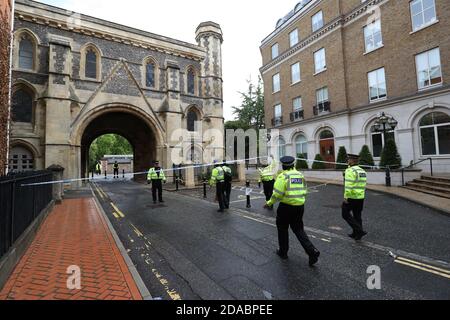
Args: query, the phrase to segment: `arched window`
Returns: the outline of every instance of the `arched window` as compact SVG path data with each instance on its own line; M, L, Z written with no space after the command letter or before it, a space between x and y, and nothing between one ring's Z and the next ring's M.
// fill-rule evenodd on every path
M187 130L190 132L195 132L196 130L195 125L198 120L198 117L196 112L194 111L196 110L190 109L187 115Z
M93 79L97 79L97 53L91 48L90 48L86 50L85 57L85 77L88 78Z
M24 89L20 89L15 91L12 97L12 122L19 122L30 123L32 122L33 104L33 96L29 92Z
M421 141L422 155L450 155L450 116L444 113L440 112L435 112L427 115L422 118L419 124L420 137Z
M278 148L279 158L286 156L286 143L285 139L281 136L280 135L278 142Z
M19 45L19 68L29 70L33 70L34 66L34 45L32 41L29 37L25 35L21 39Z
M298 135L295 140L296 150L296 157L306 159L308 159L308 145L306 137L302 135Z
M320 133L320 140L333 139L334 137L333 133L329 130L325 130Z
M195 72L191 67L188 71L187 76L187 93L190 94L194 95L195 93Z
M34 158L32 153L27 148L20 146L16 146L11 149L9 157L9 170L18 172L25 171L29 171L34 170Z
M146 87L150 88L154 88L155 86L155 66L154 62L150 61L146 63Z

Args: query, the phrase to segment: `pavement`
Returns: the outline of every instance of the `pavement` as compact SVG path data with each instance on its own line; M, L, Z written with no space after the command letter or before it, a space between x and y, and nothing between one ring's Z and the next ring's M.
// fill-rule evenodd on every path
M245 189L235 185L232 196L231 209L225 213L218 213L213 189L208 188L207 198L203 199L203 189L164 192L165 203L153 205L149 186L127 181L99 181L92 184L96 195L146 286L156 300L221 300L226 299L253 300L356 299L360 300L397 299L450 299L450 219L438 211L395 196L376 191L368 191L363 216L365 228L369 233L365 240L357 243L346 235L351 231L341 217L342 187L333 185L311 185L304 217L307 232L322 254L318 265L312 269L308 265L308 259L297 240L291 235L291 248L288 261L282 261L274 253L278 246L274 212L262 209L265 199L258 187L251 191L251 208L246 208ZM374 266L380 270L381 289L371 290L367 285Z
M141 300L142 296L130 271L116 243L105 219L99 210L91 193L89 191L70 195L60 205L56 206L43 223L36 237L17 266L4 287L0 292L0 300ZM80 288L73 289L72 285L77 286L77 281L69 277L74 274L75 267L80 269Z

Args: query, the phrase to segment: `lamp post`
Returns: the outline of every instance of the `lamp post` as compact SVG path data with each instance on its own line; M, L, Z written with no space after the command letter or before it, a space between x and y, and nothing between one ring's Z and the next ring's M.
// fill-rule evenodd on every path
M378 132L383 134L384 145L386 145L387 141L387 134L389 131L393 131L397 127L398 123L399 122L392 117L387 116L383 111L376 120L373 130L374 132ZM389 187L391 186L391 180L390 169L388 165L386 168L386 186Z

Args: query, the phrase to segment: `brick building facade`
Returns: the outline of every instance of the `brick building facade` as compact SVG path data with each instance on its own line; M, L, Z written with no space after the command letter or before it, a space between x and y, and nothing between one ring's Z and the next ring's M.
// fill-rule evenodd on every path
M345 146L348 153L359 153L363 145L367 144L378 161L385 138L373 130L376 118L383 111L398 122L396 129L388 135L395 137L404 165L430 157L435 160L435 171L450 172L450 38L450 2L443 0L303 0L286 16L278 21L275 30L262 41L261 50L263 64L261 71L265 85L265 108L267 127L279 130L280 136L275 138L279 152L295 156L301 154L311 159L317 154L330 161L335 161L339 146ZM425 164L423 170L430 170Z
M202 160L208 151L221 160L223 156L223 142L219 139L214 142L205 132L211 129L223 132L222 66L221 54L222 34L220 26L212 22L201 23L195 32L197 44L192 44L83 15L29 0L16 1L13 58L12 131L10 165L11 169L41 169L56 163L66 168L64 176L72 178L86 177L89 145L99 136L106 133L120 134L134 146L134 170L145 172L156 158L166 167L172 167L173 162L188 162L194 152ZM178 129L187 129L188 134ZM180 142L180 131L184 139Z

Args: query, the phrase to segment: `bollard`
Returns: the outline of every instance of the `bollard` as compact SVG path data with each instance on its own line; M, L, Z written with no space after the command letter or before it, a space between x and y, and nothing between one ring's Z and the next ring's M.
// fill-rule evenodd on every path
M258 188L261 189L261 181L258 181Z
M249 191L248 193L249 190L248 190L250 187L250 182L251 181L247 180L246 185L247 201L247 206L245 207L250 208L251 208L250 195Z
M107 171L105 170L104 176L105 174L105 179L107 179Z
M389 165L386 169L386 185L387 187L391 187L391 181L390 168Z
M125 179L125 170L123 168L123 179Z
M94 179L94 170L92 173L92 179Z
M175 181L176 185L176 191L179 191L179 179L177 174L176 177Z
M207 197L207 182L204 178L203 183L203 196L205 200Z

